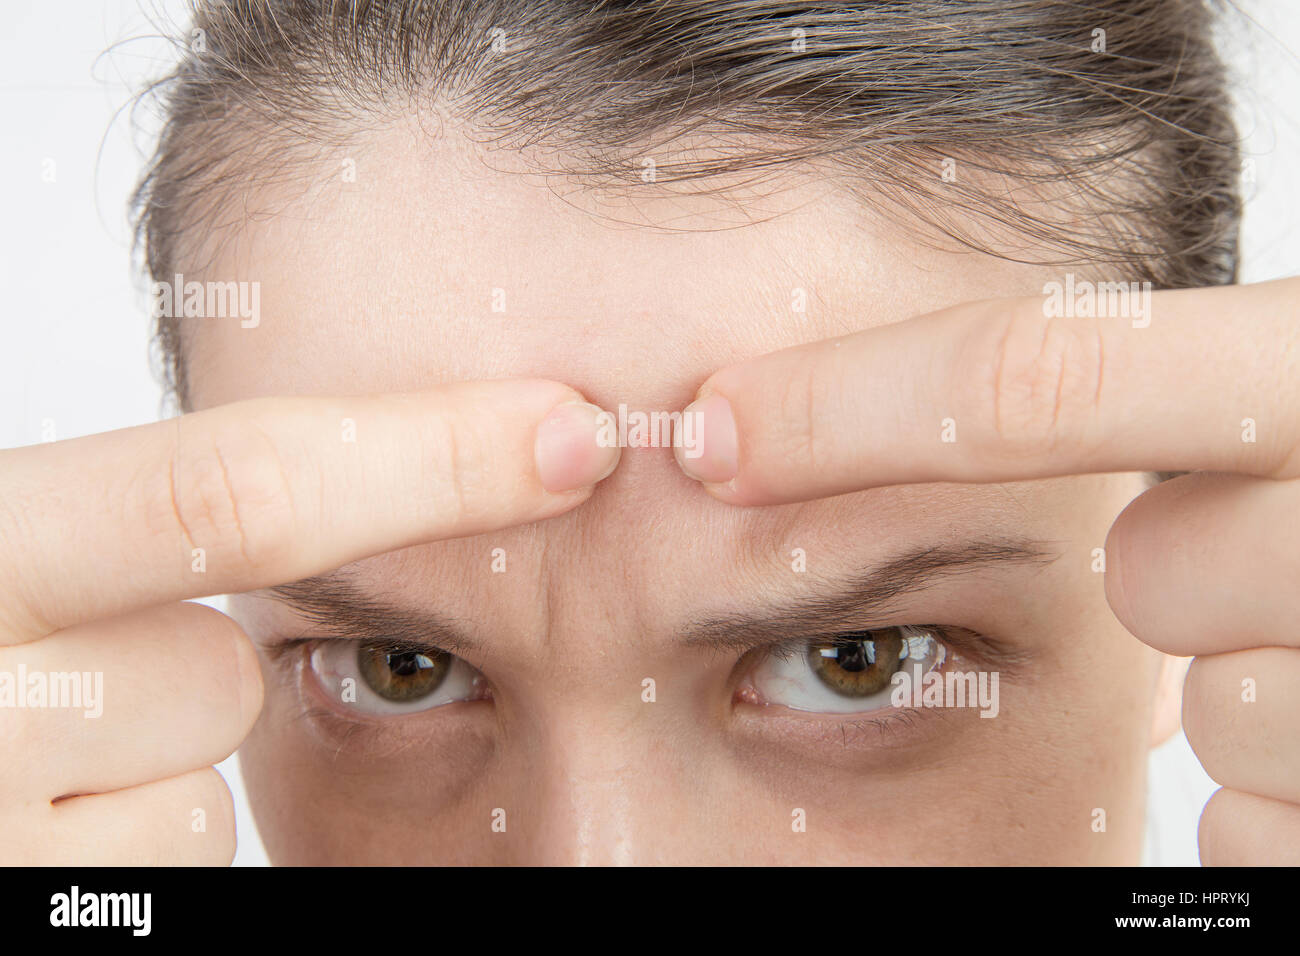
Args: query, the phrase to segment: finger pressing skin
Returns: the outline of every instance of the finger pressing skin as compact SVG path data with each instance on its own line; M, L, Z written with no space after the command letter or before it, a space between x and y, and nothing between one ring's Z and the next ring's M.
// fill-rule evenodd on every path
M1230 789L1224 787L1213 795L1202 812L1198 829L1200 859L1202 866L1300 866L1300 806Z
M64 630L35 643L0 648L0 671L26 675L28 706L0 708L0 750L5 768L0 790L7 798L46 802L72 794L102 793L173 776L215 764L233 753L254 725L261 707L263 688L257 655L248 637L232 619L208 607L190 603L177 603ZM44 702L32 698L32 681L47 688Z
M1187 739L1206 772L1222 786L1272 799L1300 803L1300 715L1300 650L1289 648L1260 648L1195 658L1189 670L1183 693L1183 724Z
M471 535L554 516L577 506L617 464L618 449L597 445L598 411L567 386L541 380L502 381L452 384L426 392L372 397L261 399L235 403L152 425L1 453L0 462L0 579L6 582L6 602L0 609L0 643L30 640L71 624L179 599L263 588L317 574L369 556L431 540Z
M1256 285L1153 293L1146 326L1126 315L1102 318L1049 314L1045 296L970 303L906 321L770 354L720 370L708 379L689 408L698 443L674 442L679 465L719 499L744 506L814 499L879 486L915 482L994 482L1097 472L1219 470L1282 478L1300 475L1300 381L1289 362L1300 335L1295 313L1300 280L1290 279ZM1242 427L1253 421L1247 442Z
M208 768L110 793L71 798L46 809L27 836L38 845L30 852L32 860L42 865L113 866L229 866L236 850L236 830L232 797L225 782L214 768Z
M1205 473L1182 476L1153 487L1130 503L1111 528L1106 545L1106 594L1117 617L1138 639L1169 654L1188 656L1270 645L1300 646L1300 501L1300 482L1263 480L1228 474Z

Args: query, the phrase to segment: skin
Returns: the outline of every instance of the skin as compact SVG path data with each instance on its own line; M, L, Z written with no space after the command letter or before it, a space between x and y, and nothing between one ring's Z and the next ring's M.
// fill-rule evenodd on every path
M1154 296L1152 326L1138 329L1127 318L1047 319L1035 299L1005 300L951 310L889 330L855 335L738 364L711 377L697 395L712 443L697 460L681 462L718 500L747 505L789 501L904 481L987 481L1129 467L1141 462L1160 470L1198 470L1148 490L1127 507L1107 534L1106 600L1129 632L1166 653L1194 656L1183 693L1183 723L1190 743L1209 775L1222 786L1204 810L1198 831L1203 864L1296 864L1300 859L1300 755L1294 732L1300 661L1293 632L1300 518L1300 382L1295 373L1295 306L1300 280L1287 279L1253 286L1162 293ZM862 388L912 354L922 341L944 341L905 406L884 390ZM909 421L945 407L961 407L964 439L947 455L919 436ZM1203 382L1187 382L1183 370L1206 354L1215 356L1215 371ZM816 383L788 403L788 381ZM997 368L996 376L962 377L968 368Z
M555 382L464 384L408 397L349 401L347 409L374 422L370 458L328 451L318 429L340 412L335 402L292 400L244 402L184 419L25 449L6 456L8 489L29 512L4 511L7 598L3 612L0 670L38 672L87 671L103 673L104 712L92 720L67 707L4 709L3 858L13 864L228 864L235 847L230 793L211 765L225 758L247 734L263 703L263 682L256 654L243 631L228 616L182 600L213 589L243 590L326 570L379 550L558 514L581 502L589 492L549 491L541 485L546 456L532 454L539 427L552 408L576 396ZM453 469L430 469L427 457L453 429L479 411L495 415L498 441L477 446L467 428L457 463L483 477L471 483ZM608 455L591 454L585 464L592 480L609 468ZM194 548L203 548L206 567L196 573ZM369 489L376 497L352 501L358 487Z
M1136 862L1160 657L1131 639L1108 612L1090 551L1145 480L1134 474L1002 487L914 487L772 509L734 509L702 495L663 448L632 448L584 507L546 524L391 554L350 569L359 590L462 623L479 646L462 654L490 680L494 701L454 705L388 722L300 717L326 708L291 669L266 661L267 708L240 755L259 824L273 861L593 863L652 862ZM1045 270L923 248L891 224L869 218L833 184L791 181L776 193L746 195L743 220L723 202L664 195L637 203L587 196L511 169L497 175L452 139L433 144L394 135L359 160L358 183L321 189L305 222L288 212L235 237L213 273L261 277L265 320L255 332L210 323L194 339L196 405L206 407L257 394L407 390L438 381L532 375L565 381L603 408L679 410L716 368L793 344L896 321L955 302L1041 287ZM810 577L832 578L877 565L909 549L1001 535L1050 542L1055 562L954 575L858 626L939 622L997 637L1028 658L998 720L931 711L917 728L735 704L740 654L679 647L690 621L806 595ZM231 611L260 646L313 632L310 623L264 594L234 598ZM789 553L800 546L812 557L812 576L793 573ZM807 313L790 312L792 288L809 290ZM805 834L791 832L795 807L814 821ZM491 289L505 289L506 313L490 311ZM505 575L491 573L493 548L508 556ZM1092 831L1094 807L1108 811L1107 832ZM495 808L507 813L506 836L490 828ZM658 685L654 704L641 700L645 677ZM348 263L323 276L319 262ZM1010 674L1004 660L977 663Z
M1164 652L1207 654L1193 668L1185 719L1199 756L1228 789L1209 804L1201 840L1243 862L1267 862L1296 845L1244 836L1290 813L1296 762L1265 746L1247 766L1234 747L1295 723L1257 659L1261 703L1231 724L1215 761L1196 722L1241 669L1214 670L1281 629L1269 618L1238 646L1185 612L1187 600L1214 601L1223 575L1261 573L1253 590L1280 572L1237 551L1187 547L1168 560L1170 482L1145 494L1144 468L1229 467L1234 457L1205 435L1205 407L1227 387L1258 399L1259 419L1288 426L1280 363L1228 339L1255 329L1278 304L1246 288L1215 293L1212 316L1243 315L1213 342L1228 360L1193 384L1207 405L1189 401L1185 371L1214 326L1107 349L1110 415L1067 402L1055 418L1041 406L1055 351L1030 355L1032 319L1020 323L1007 401L981 390L992 364L966 360L1002 315L1033 316L1026 304L966 306L939 319L903 320L973 300L1033 294L1060 272L919 246L899 225L870 216L829 183L796 182L742 206L755 223L719 231L734 206L672 195L616 208L642 226L616 229L576 201L512 171L490 172L455 141L432 144L400 131L367 144L356 184L325 180L222 245L207 276L262 282L262 321L255 330L209 321L189 328L195 414L175 422L6 453L6 497L24 504L2 558L19 582L4 608L0 664L100 657L108 695L139 685L90 732L60 711L4 711L6 754L34 754L57 720L71 745L32 763L3 796L6 859L220 862L233 848L227 796L207 766L238 746L259 827L274 863L1136 863L1141 845L1146 750L1176 727L1178 668ZM679 643L692 622L786 603L914 549L1009 537L1041 543L1047 557L948 574L853 625L939 624L983 635L953 650L953 663L1002 674L999 717L943 708L892 721L799 712L746 695L756 659ZM266 588L336 569L361 593L458 624L492 695L395 718L358 714L325 690L286 639L321 638L322 626ZM580 397L604 408L678 410L701 395L727 398L737 439L706 413L703 489L664 448L603 449L565 428L556 451L537 437L552 408ZM1268 539L1262 504L1258 525L1203 526L1216 547ZM232 591L231 618L171 601ZM1168 304L1181 318L1206 307L1196 292ZM215 807L203 836L189 828L193 806ZM939 443L940 420L956 414L959 441ZM208 568L196 582L190 546L202 542ZM791 289L808 290L808 312L790 312ZM505 289L506 312L490 311L492 289ZM791 569L792 549L804 549L807 572ZM340 439L343 419L356 423L356 442ZM493 549L504 549L506 571L492 572ZM1105 544L1108 573L1091 570ZM91 842L97 827L125 836Z

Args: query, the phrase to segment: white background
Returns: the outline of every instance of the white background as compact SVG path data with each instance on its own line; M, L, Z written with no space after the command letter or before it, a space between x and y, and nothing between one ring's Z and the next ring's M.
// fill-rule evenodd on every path
M168 0L8 0L0 49L0 189L4 226L0 239L0 448L35 443L52 432L61 439L157 420L162 409L160 389L148 363L150 326L144 280L132 267L126 201L147 153L151 116L130 116L132 95L146 79L164 73L171 47L157 36L183 17L183 6ZM1238 79L1241 125L1255 169L1244 233L1244 281L1258 281L1292 274L1300 261L1300 232L1292 227L1300 209L1296 179L1300 169L1300 56L1300 0L1247 0L1239 5L1246 15L1224 40ZM1153 754L1148 861L1159 863L1196 863L1195 827L1200 808L1213 788L1180 736ZM221 766L236 795L240 830L239 865L266 862L243 797L235 760ZM50 160L54 162L55 182L42 181Z

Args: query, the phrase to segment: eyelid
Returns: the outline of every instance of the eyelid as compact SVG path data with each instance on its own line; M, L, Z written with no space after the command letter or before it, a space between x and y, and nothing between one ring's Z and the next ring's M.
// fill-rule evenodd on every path
M411 651L423 653L445 653L465 660L464 656L455 651L433 643L414 640L394 638L342 637L311 635L305 635L281 640L270 640L260 644L273 661L279 661L297 655L305 647L314 647L329 643L365 644L380 647L390 651Z

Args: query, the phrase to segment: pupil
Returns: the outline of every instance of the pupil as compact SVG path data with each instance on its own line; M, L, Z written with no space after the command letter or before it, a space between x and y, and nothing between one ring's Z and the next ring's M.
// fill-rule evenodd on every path
M851 672L858 672L866 669L871 665L864 646L865 642L853 641L839 647L836 662L843 670Z
M411 702L425 697L441 685L450 671L453 659L450 654L432 649L425 650L370 644L358 646L357 661L360 675L371 689L386 700L397 702Z
M423 665L421 659L423 655L413 651L392 653L387 654L387 665L394 674L405 677L416 674Z

